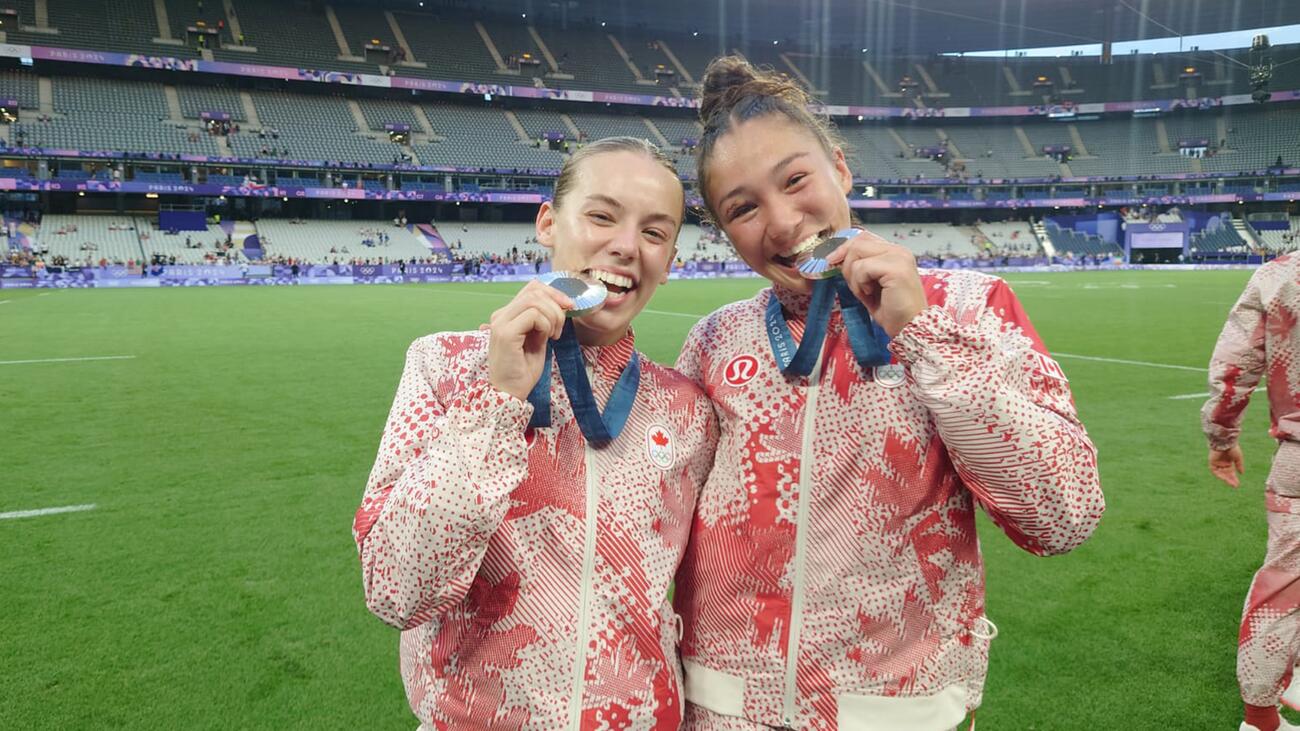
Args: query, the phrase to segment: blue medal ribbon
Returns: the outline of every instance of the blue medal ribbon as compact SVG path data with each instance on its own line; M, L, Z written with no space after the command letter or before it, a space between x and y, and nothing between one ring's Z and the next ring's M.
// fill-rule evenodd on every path
M796 347L779 299L773 294L770 298L765 315L768 335L774 356L780 369L788 375L809 376L822 349L833 303L838 299L848 336L855 358L861 367L866 368L889 364L890 356L887 346L891 339L880 326L873 322L865 306L853 293L842 276L815 280L802 338Z
M534 408L528 427L547 427L551 425L551 400L552 356L558 365L562 382L580 428L586 440L596 446L604 446L617 437L625 425L635 400L640 378L638 353L633 352L614 387L602 413L592 390L572 320L567 320L560 339L548 343L545 365L541 377L528 396L528 401Z

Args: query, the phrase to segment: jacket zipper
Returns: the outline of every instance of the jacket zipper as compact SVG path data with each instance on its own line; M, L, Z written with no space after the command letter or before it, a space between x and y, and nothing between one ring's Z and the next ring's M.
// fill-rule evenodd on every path
M821 376L823 349L818 358L810 375L805 405L800 464L799 495L797 503L795 552L794 556L795 566L790 623L788 638L783 711L783 725L794 728L797 715L797 671L804 599L804 587L806 579L807 527L813 468L812 453L816 407Z
M578 615L577 640L571 690L569 729L579 731L581 725L587 652L589 639L590 607L595 558L597 515L599 496L592 447L588 444L584 444L586 504L583 564L581 580L581 596ZM594 378L592 368L588 365L588 379Z

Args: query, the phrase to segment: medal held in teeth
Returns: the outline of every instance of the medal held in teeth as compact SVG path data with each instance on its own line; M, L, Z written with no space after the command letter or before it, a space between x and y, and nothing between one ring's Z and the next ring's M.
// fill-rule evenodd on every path
M537 277L540 281L560 291L574 301L574 309L565 312L567 318L577 318L590 314L600 308L608 296L608 291L604 284L584 273L563 271L553 271Z
M838 231L828 237L809 240L795 255L798 271L807 279L827 279L840 274L840 269L829 265L826 260L829 255L849 240L862 233L862 229L851 228Z

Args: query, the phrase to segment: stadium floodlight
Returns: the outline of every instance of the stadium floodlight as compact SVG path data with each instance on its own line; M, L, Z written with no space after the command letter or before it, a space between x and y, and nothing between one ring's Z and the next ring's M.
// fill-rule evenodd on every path
M1254 36L1249 55L1250 62L1249 73L1252 100L1258 103L1267 102L1271 97L1268 87L1272 79L1273 69L1269 39L1264 33Z

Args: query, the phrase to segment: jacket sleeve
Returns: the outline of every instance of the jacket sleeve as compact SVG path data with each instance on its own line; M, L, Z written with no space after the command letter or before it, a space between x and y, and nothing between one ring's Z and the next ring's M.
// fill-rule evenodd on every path
M532 410L529 404L492 388L486 381L476 382L443 403L436 388L441 378L454 376L438 356L436 338L418 339L408 350L406 364L352 532L360 553L366 602L369 610L386 623L405 630L419 625L459 603L468 592L493 534L505 517L510 492L522 482L527 468L525 429Z
M1201 412L1203 430L1212 449L1226 450L1237 444L1242 417L1252 394L1266 370L1265 336L1266 317L1259 283L1261 268L1251 278L1241 296L1232 308L1214 349L1209 368L1209 398Z
M1003 280L995 279L984 302L931 305L908 324L891 343L891 349L907 367L917 395L930 412L959 476L994 522L1022 549L1038 555L1061 554L1078 546L1093 532L1104 510L1094 447L1077 417L1067 381L1059 365L1047 353L1014 294Z

